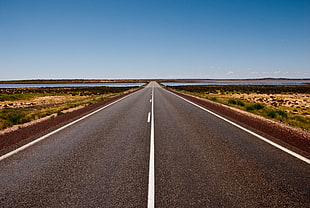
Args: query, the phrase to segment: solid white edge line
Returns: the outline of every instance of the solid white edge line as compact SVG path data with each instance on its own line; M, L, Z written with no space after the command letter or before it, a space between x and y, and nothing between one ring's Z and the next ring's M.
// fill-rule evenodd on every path
M148 192L148 203L147 208L154 208L155 206L155 176L154 157L154 86L152 86L152 98L151 123L151 127L150 146L150 152L149 169L149 173Z
M37 139L22 146L16 149L1 156L0 157L0 161L9 157L31 146L37 143L54 134L84 119L106 108L136 93L141 90L139 90L137 91L119 99L111 103L96 110L76 120L72 121L72 122L53 131L45 135L40 137Z
M168 92L178 97L195 106L217 117L235 126L252 135L281 150L309 164L310 164L310 159L309 159L282 146L276 143L271 141L264 137L256 133L229 120L201 106L178 95L167 90L167 92Z

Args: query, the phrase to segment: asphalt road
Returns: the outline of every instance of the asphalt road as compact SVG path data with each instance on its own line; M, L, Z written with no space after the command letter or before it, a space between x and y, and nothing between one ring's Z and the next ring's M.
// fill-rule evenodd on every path
M0 207L151 207L155 202L156 207L310 207L310 165L278 149L246 132L187 102L159 87L156 83L152 82L145 88L98 112L66 128L51 135L37 143L0 161ZM153 165L154 173L150 173Z

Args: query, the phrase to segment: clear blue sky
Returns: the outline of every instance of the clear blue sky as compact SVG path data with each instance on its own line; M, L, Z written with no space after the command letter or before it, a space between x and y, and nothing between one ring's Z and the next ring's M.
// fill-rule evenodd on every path
M0 80L52 78L92 78L97 79L130 78L250 78L273 77L301 78L310 77L310 0L124 0L58 0L0 0Z

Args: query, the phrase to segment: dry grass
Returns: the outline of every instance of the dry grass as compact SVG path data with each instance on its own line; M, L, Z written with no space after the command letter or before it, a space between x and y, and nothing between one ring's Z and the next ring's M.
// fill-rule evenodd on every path
M300 116L310 117L310 94L261 94L253 93L249 94L243 93L244 94L239 93L235 94L231 92L230 94L220 95L218 94L213 96L217 97L225 102L227 100L232 100L241 101L248 104L259 103L269 108L276 110L280 110L284 111L289 114Z
M0 93L0 130L2 130L17 125L22 128L22 124L26 123L46 117L48 118L57 116L88 105L102 101L112 96L120 94L128 90L133 89L128 87L120 88L94 87L83 87L81 88L72 88L68 89L64 88L38 89L2 89L2 93Z
M204 98L227 105L259 115L263 116L270 119L288 124L292 126L301 128L310 132L310 92L308 86L300 86L301 89L301 93L298 92L299 86L292 86L290 91L288 87L286 86L285 90L281 91L281 86L270 86L272 94L268 92L268 86L251 86L247 92L243 85L239 91L237 86L232 87L230 86L219 86L220 90L217 90L216 87L208 88L209 87L204 88L198 85L195 90L195 86L183 86L181 87L173 87L173 89L178 90L185 93Z

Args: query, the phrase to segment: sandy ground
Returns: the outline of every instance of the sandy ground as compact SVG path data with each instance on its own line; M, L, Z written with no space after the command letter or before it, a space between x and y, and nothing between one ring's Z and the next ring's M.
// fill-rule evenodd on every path
M63 114L57 115L52 115L30 122L26 123L22 125L17 125L11 128L1 131L0 136L0 152L5 152L10 150L10 148L14 148L17 144L17 147L20 143L21 145L25 142L30 141L36 137L44 132L48 132L49 130L54 128L71 120L82 116L90 112L116 100L140 89L139 87L134 89L128 90L121 94L113 96L107 99L100 102L89 105L84 106L80 106L63 111Z
M272 108L279 110L282 110L286 112L291 114L303 116L310 117L310 95L308 94L265 94L249 93L251 94L243 93L234 93L230 94L224 94L220 95L218 94L214 94L214 96L225 97L230 99L234 99L241 100L245 102L256 103L260 103Z
M12 126L12 127L1 130L0 131L0 135L1 135L15 131L19 129L24 128L29 126L34 125L41 122L57 116L57 114L55 113L53 114L39 119L33 120L33 121L22 124ZM82 106L79 106L65 110L61 111L63 113L67 113L75 111L85 107L85 105L80 105Z
M302 129L290 126L286 124L271 120L255 114L235 108L226 105L211 101L207 99L197 97L192 95L186 94L171 90L177 94L203 106L217 113L238 123L239 122L264 133L275 138L286 142L289 144L309 153L310 151L310 132ZM255 95L252 95L251 99L255 99ZM241 96L237 93L236 98Z
M228 117L234 120L245 124L249 126L288 143L298 148L307 152L310 152L310 132L301 130L301 129L288 126L279 122L273 121L257 115L217 103L213 102L209 100L195 97L196 96L187 95L176 92L176 93L185 97L220 114ZM31 137L43 131L45 131L68 120L81 115L119 98L126 95L124 94L109 99L96 104L90 105L85 107L81 106L69 110L70 112L51 118L52 116L24 124L26 126L19 127L19 125L10 131L9 132L0 134L0 149L5 148ZM247 99L261 99L254 96ZM126 94L137 90L133 90L127 91ZM269 97L273 95L269 95Z
M4 101L0 102L0 109L7 108L21 108L37 106L44 105L54 104L58 104L72 101L77 100L77 98L76 96L71 96L66 95L68 96L49 96L37 97L32 99L24 100L8 101ZM79 99L81 99L80 95L78 98Z

